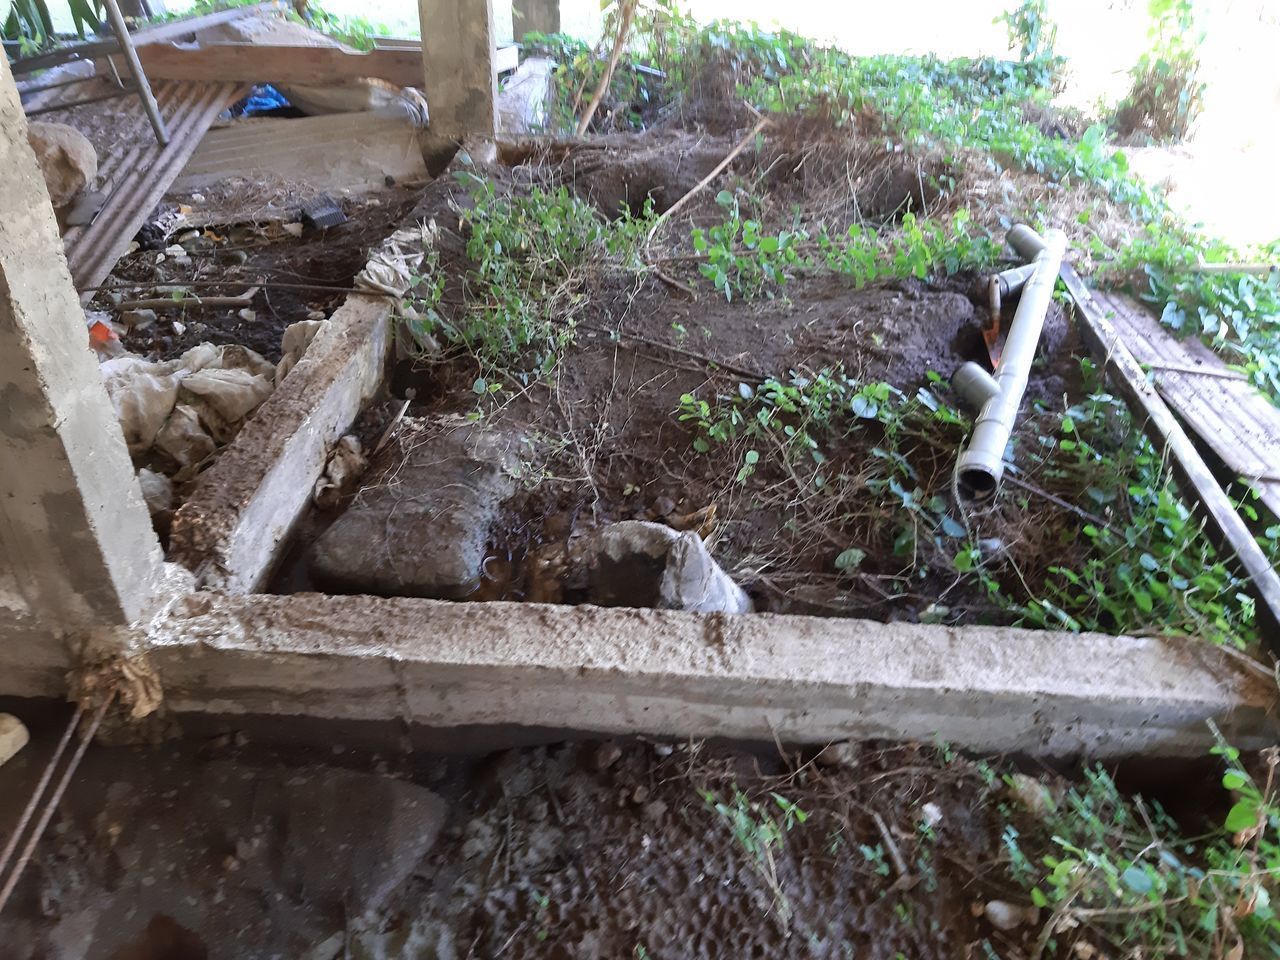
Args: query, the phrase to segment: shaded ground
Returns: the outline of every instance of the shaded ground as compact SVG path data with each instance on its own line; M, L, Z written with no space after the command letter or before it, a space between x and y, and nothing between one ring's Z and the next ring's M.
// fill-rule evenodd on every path
M295 208L287 219L298 236L287 230L283 219L254 222L220 222L215 208L204 207L199 211L202 227L194 230L180 222L173 227L175 203L163 204L154 222L139 233L140 248L121 259L92 306L115 311L132 300L170 297L176 288L181 301L158 309L156 322L121 337L130 351L151 359L169 359L202 342L242 344L275 363L281 356L281 337L288 324L331 313L344 299L354 277L368 260L368 254L399 226L416 202L416 189L392 188L374 195L342 198L338 203L348 221L324 231L302 222ZM248 307L203 307L192 300L205 296L239 296L257 287Z
M93 747L0 924L0 956L8 960L167 960L291 958L638 957L771 957L950 958L982 955L982 942L1019 942L1035 928L1002 935L974 913L988 897L1017 895L991 870L1000 852L999 786L971 762L927 748L844 745L814 761L812 751L781 756L776 747L589 741L467 755L391 752L378 755L335 742L330 750L267 746L230 727L222 734L135 747ZM59 730L51 714L29 748L7 766L0 818L11 824ZM776 829L766 856L750 843Z
M903 518L885 500L885 431L874 421L831 439L830 458L842 486L815 499L793 489L795 474L768 451L749 483L735 482L741 448L695 452L696 427L677 416L682 397L731 398L745 385L839 371L861 383L887 382L909 397L926 385L951 406L960 402L929 376L948 377L964 360L986 361L981 329L990 317L976 276L880 281L864 286L831 272L798 275L769 298L727 301L700 278L687 242L690 228L724 219L712 188L694 197L669 229L675 247L649 271L606 270L584 278L574 341L548 379L512 388L505 402L487 407L486 423L533 439L524 493L507 503L473 599L522 599L572 603L584 600L582 571L568 554L575 538L610 522L642 518L704 533L719 563L752 593L758 609L894 619L938 616L962 622L1004 620L978 587L957 585L949 554L922 556L936 547L903 548ZM759 215L771 230L792 223L840 234L850 224L890 224L906 210L946 214L930 162L883 152L876 140L805 123L781 130L758 155L745 154L720 183L762 190ZM567 187L609 215L625 204L636 212L648 197L660 211L678 200L731 148L736 139L667 129L635 136L611 135L583 148L507 151L507 164L480 171L502 190ZM447 350L396 364L388 379L389 400L369 410L357 432L375 440L406 397L412 416L468 415L477 409L475 382L482 371L464 351ZM1080 534L1081 518L1050 504L1049 515L1014 502L981 520L986 541L1013 551L1028 580ZM439 308L446 321L460 323L471 303L466 226L455 211L473 203L464 185L445 177L426 188L422 206L440 226L436 274L445 280ZM1042 359L1033 371L1020 437L1036 443L1035 407L1057 412L1080 397L1078 344L1056 304L1046 326ZM929 498L950 499L950 470L965 431L960 427L911 444L915 485ZM306 573L306 547L333 517L319 513L305 523L276 588L285 591L314 588ZM376 487L395 474L408 449L397 441L374 460L365 482ZM855 574L839 572L834 561L849 546L864 550L868 560Z

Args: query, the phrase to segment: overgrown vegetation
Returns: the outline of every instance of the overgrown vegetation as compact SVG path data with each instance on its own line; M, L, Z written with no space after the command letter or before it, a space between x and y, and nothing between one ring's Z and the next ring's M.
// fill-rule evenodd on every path
M466 254L473 267L466 276L466 305L453 320L438 308L444 288L427 264L409 308L411 330L417 340L439 337L471 354L480 370L474 386L477 394L497 392L505 386L522 387L551 372L576 335L576 323L593 277L606 269L641 270L638 251L652 219L650 213L605 221L593 208L562 187L550 191L535 187L524 193L498 193L491 181L464 171L458 175L470 193L471 205L457 207L458 218L468 232Z
M713 790L704 791L703 798L707 805L728 822L737 845L746 857L751 867L772 893L774 915L784 930L788 927L791 915L791 905L780 883L774 853L792 827L806 823L809 815L794 803L774 791L766 801L753 801L735 786L729 799L723 800Z
M1123 135L1138 133L1157 140L1180 140L1186 137L1192 124L1200 113L1205 86L1200 77L1199 47L1204 38L1204 32L1198 25L1193 0L1148 0L1150 49L1142 55L1132 71L1130 91L1116 109L1113 123L1116 130Z
M1035 808L1036 817L1018 816L1006 806L1004 815L1025 825L1024 831L1010 823L1004 834L1008 875L1028 892L1031 903L1043 909L1046 918L1036 944L1038 956L1176 956L1202 958L1280 957L1280 922L1272 902L1280 860L1280 809L1277 805L1275 774L1280 757L1274 749L1263 752L1261 784L1246 769L1239 752L1221 741L1215 752L1226 765L1221 784L1235 800L1224 820L1199 836L1189 835L1158 806L1138 796L1125 796L1102 767L1085 770L1083 780L1057 796L1025 776L1018 785L1024 804Z
M1247 646L1256 640L1254 603L1244 583L1218 555L1172 484L1166 465L1134 425L1126 407L1098 383L1091 363L1084 360L1087 397L1060 415L1041 415L1028 432L1039 435L1039 444L1019 443L1016 461L1035 476L1037 494L1014 491L1010 517L999 512L967 519L950 507L950 475L945 459L968 427L968 417L945 402L946 384L935 374L933 387L908 396L888 383L859 383L837 369L767 381L757 389L745 384L712 400L683 395L676 418L696 430L693 451L734 463L734 482L741 485L758 472L767 472L757 497L772 496L792 514L793 550L817 550L834 575L873 575L887 599L911 596L923 581L951 582L921 614L925 619L982 618L983 612L951 607L948 597L961 582L976 586L991 604L985 618L1049 628L1135 634L1152 631L1201 637L1224 645ZM1066 528L1044 528L1045 495L1085 500ZM1005 543L1038 524L1042 548L1031 569L1013 557ZM1280 529L1270 529L1261 541L1280 559ZM863 564L871 555L883 558L876 567ZM883 509L868 510L869 498Z
M17 42L19 56L33 55L55 45L57 40L49 10L47 0L12 0L7 17L0 26L0 35L4 40ZM104 8L100 0L68 0L68 7L78 39L84 39L87 33L101 33Z
M1023 0L1018 6L1000 15L995 22L1005 24L1008 33L1011 47L1019 48L1019 62L1028 68L1028 78L1038 86L1057 88L1067 61L1056 53L1057 27L1049 17L1047 0Z

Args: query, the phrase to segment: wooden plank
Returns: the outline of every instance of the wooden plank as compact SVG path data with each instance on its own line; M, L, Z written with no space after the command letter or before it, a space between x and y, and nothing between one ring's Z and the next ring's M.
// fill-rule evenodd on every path
M1192 508L1206 520L1206 531L1221 552L1236 555L1257 601L1256 609L1260 635L1272 654L1280 654L1280 578L1192 442L1128 348L1111 321L1112 311L1093 295L1070 265L1063 263L1060 274L1076 306L1082 337L1156 449L1170 460L1174 476Z
M255 14L283 8L279 0L269 0L269 2L234 8L200 16L149 26L132 33L131 38L136 47L175 40L201 30ZM10 66L15 77L79 59L89 59L119 53L121 47L115 38L77 44L53 50L40 55L16 61Z
M185 48L170 44L141 47L138 51L145 72L153 79L223 82L321 84L342 83L353 79L369 77L381 79L400 87L423 87L423 66L420 53L411 49L374 50L367 53L348 52L338 47L306 46L271 46L248 43L219 43Z
M173 190L195 190L233 175L265 179L278 178L329 191L382 189L387 175L398 181L428 179L417 130L406 118L380 117L368 111L291 119L259 118L236 122L209 132L188 161Z
M1270 514L1280 518L1280 409L1268 401L1243 375L1231 371L1222 359L1196 337L1179 339L1166 330L1142 306L1126 296L1095 292L1094 297L1111 315L1110 320L1138 363L1150 369L1160 396L1231 472L1249 480Z

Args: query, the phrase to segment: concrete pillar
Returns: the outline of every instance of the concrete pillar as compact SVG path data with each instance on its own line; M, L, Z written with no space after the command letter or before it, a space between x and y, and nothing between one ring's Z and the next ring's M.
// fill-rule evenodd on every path
M127 623L146 613L157 592L163 561L120 428L88 342L84 313L71 280L48 193L27 137L27 125L8 64L0 57L0 464L0 562L5 562L33 617L49 629L66 630Z
M520 40L528 33L554 34L561 32L561 19L560 0L514 0L513 8L515 37Z
M419 6L429 119L428 132L433 139L459 142L467 137L494 138L496 129L495 20L493 0L419 0Z

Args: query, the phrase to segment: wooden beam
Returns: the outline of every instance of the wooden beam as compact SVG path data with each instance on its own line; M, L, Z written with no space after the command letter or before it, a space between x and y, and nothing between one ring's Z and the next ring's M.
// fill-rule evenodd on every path
M491 141L496 136L497 110L495 0L418 0L422 39L422 69L425 76L425 91L430 119L429 132L438 143L459 142L470 137Z
M1192 508L1206 520L1206 531L1220 552L1234 554L1250 583L1249 589L1257 601L1256 614L1263 642L1273 654L1280 654L1280 578L1196 448L1115 329L1104 306L1092 294L1071 266L1064 263L1059 273L1077 307L1081 336L1159 453L1169 458L1176 480Z
M146 27L132 33L131 38L135 47L175 40L201 30L255 14L282 8L279 0L271 0L257 5L238 7L209 14ZM120 43L114 38L76 44L56 49L40 55L15 61L11 66L14 77L75 60L114 55L120 53Z
M172 44L140 47L138 53L146 74L153 79L223 82L321 84L341 83L358 78L378 78L400 87L422 85L422 61L420 51L412 49L373 50L367 53L352 53L336 47L278 46L244 43L220 43L185 49Z

